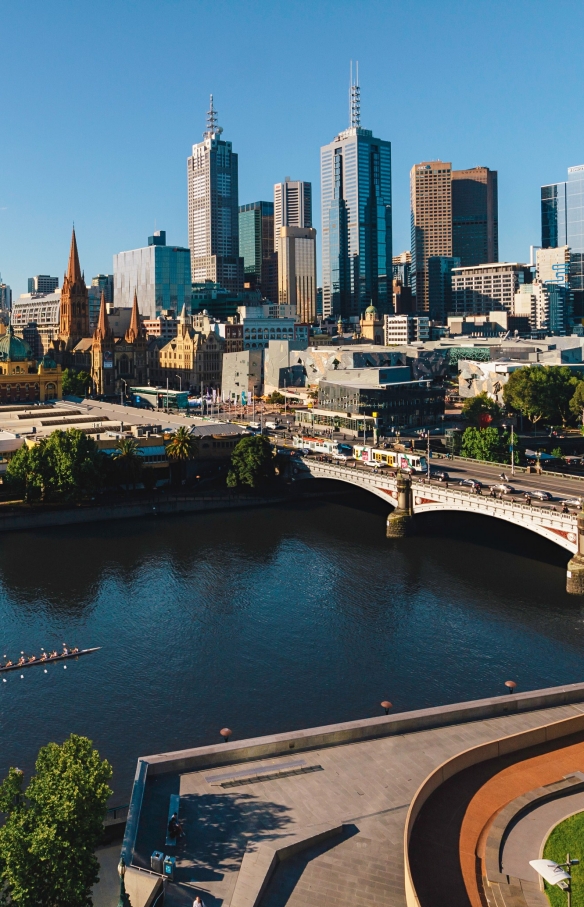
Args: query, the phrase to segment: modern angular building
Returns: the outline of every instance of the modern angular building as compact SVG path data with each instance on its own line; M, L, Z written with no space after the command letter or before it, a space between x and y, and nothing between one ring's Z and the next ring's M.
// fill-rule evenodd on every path
M141 315L145 318L155 320L164 310L173 310L178 315L185 304L190 312L192 291L191 282L191 260L190 249L166 245L166 232L161 230L150 236L146 247L119 253L113 256L113 292L116 306L124 308L132 307L134 294L137 289Z
M360 315L373 303L381 316L392 311L392 206L391 183L391 142L374 137L373 131L360 127L360 88L353 83L350 93L350 126L321 149L322 254L323 298L323 316L340 316L344 319Z
M192 154L187 160L188 192L188 228L192 281L198 283L209 281L219 284L231 292L238 293L243 290L243 262L239 253L238 155L232 151L232 143L221 139L222 129L217 122L212 96L207 118L207 129L203 134L203 141L192 146Z
M277 299L277 260L274 254L274 206L273 202L260 201L239 206L239 252L243 259L244 281L252 289L259 288L264 297L275 303Z
M568 180L564 182L542 186L541 195L542 248L546 249L566 246L570 247L570 288L573 294L574 314L578 317L584 316L584 164L568 168Z
M470 169L452 171L452 254L460 259L461 266L471 266L498 261L498 173L481 166Z

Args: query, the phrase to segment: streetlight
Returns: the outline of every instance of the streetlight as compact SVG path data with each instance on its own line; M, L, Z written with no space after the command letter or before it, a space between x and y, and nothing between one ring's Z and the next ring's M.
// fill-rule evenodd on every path
M179 385L179 389L181 393L182 391L182 377L176 373L175 378L176 376L179 380L180 384Z
M551 860L541 859L529 861L529 865L551 885L555 885L567 893L567 907L571 907L571 876L569 871L572 866L580 864L578 859L571 859L570 854L567 853L565 863L558 864Z
M131 907L131 903L125 887L124 877L126 872L126 865L123 856L122 856L118 865L118 871L120 878L120 893L117 907Z

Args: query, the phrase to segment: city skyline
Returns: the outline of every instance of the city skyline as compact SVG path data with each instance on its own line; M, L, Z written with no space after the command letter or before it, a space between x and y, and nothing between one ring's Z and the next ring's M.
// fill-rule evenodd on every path
M59 252L75 220L89 274L107 271L114 253L140 245L143 237L163 225L176 243L187 246L183 162L202 126L210 92L214 92L222 121L239 154L239 204L270 197L270 187L287 172L314 185L314 224L320 225L318 149L346 126L349 60L359 58L364 120L375 134L393 142L393 253L409 247L408 173L415 161L442 158L458 169L484 165L499 172L500 259L525 259L529 245L539 243L538 187L562 179L568 167L579 165L584 127L572 118L569 132L534 129L534 117L521 113L528 98L537 98L540 110L550 103L559 117L569 101L562 87L580 82L582 65L572 47L584 12L569 2L572 26L562 49L562 67L558 67L560 49L545 42L545 12L521 2L505 10L505 28L501 29L496 5L450 3L439 13L426 3L415 17L404 8L367 2L356 19L348 4L318 3L297 15L276 5L266 17L262 4L251 4L244 14L227 2L221 5L232 14L221 17L210 3L200 2L195 10L179 0L161 22L152 3L144 3L138 25L126 10L103 0L90 9L75 11L56 1L48 10L33 1L34 17L12 7L2 14L6 46L0 66L11 89L3 114L3 129L10 139L0 150L0 250L0 273L16 294L25 291L28 277L36 273L61 274ZM63 54L28 54L25 72L18 64L28 47L73 45L87 34L110 47L107 79L90 70L77 79L72 59ZM304 71L278 53L277 35L284 21L292 40L301 36L306 55L319 61L316 70ZM221 32L222 67L212 66L212 44L197 47L199 62L194 75L185 49L193 34L207 29ZM262 42L262 59L241 58L238 51L252 35ZM387 30L400 37L389 60L380 51ZM75 135L65 125L72 110L77 115ZM266 71L277 73L263 96ZM458 49L456 54L439 53L445 43ZM289 79L294 78L294 93L288 94ZM153 76L151 60L160 61ZM521 29L521 45L513 39Z

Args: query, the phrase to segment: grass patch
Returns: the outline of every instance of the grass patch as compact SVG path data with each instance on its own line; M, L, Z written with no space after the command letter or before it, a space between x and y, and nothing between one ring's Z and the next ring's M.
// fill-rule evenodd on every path
M584 811L568 818L559 824L552 832L545 845L543 857L559 863L565 863L567 852L572 858L581 860L580 865L572 867L572 907L584 907ZM567 896L566 892L545 883L545 891L552 907L566 907L567 901Z

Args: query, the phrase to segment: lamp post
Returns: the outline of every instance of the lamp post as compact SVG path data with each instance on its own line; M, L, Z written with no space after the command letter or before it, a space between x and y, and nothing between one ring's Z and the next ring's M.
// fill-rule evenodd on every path
M182 377L176 373L175 378L176 376L179 380L179 389L182 393Z
M123 856L122 856L118 865L118 871L120 878L120 893L117 907L131 907L131 903L125 887L124 877L126 872L126 865Z
M572 867L579 864L580 860L571 858L570 853L567 853L565 863L558 864L548 859L529 860L529 865L546 881L551 885L554 885L567 892L567 907L571 907L571 875L570 871Z

